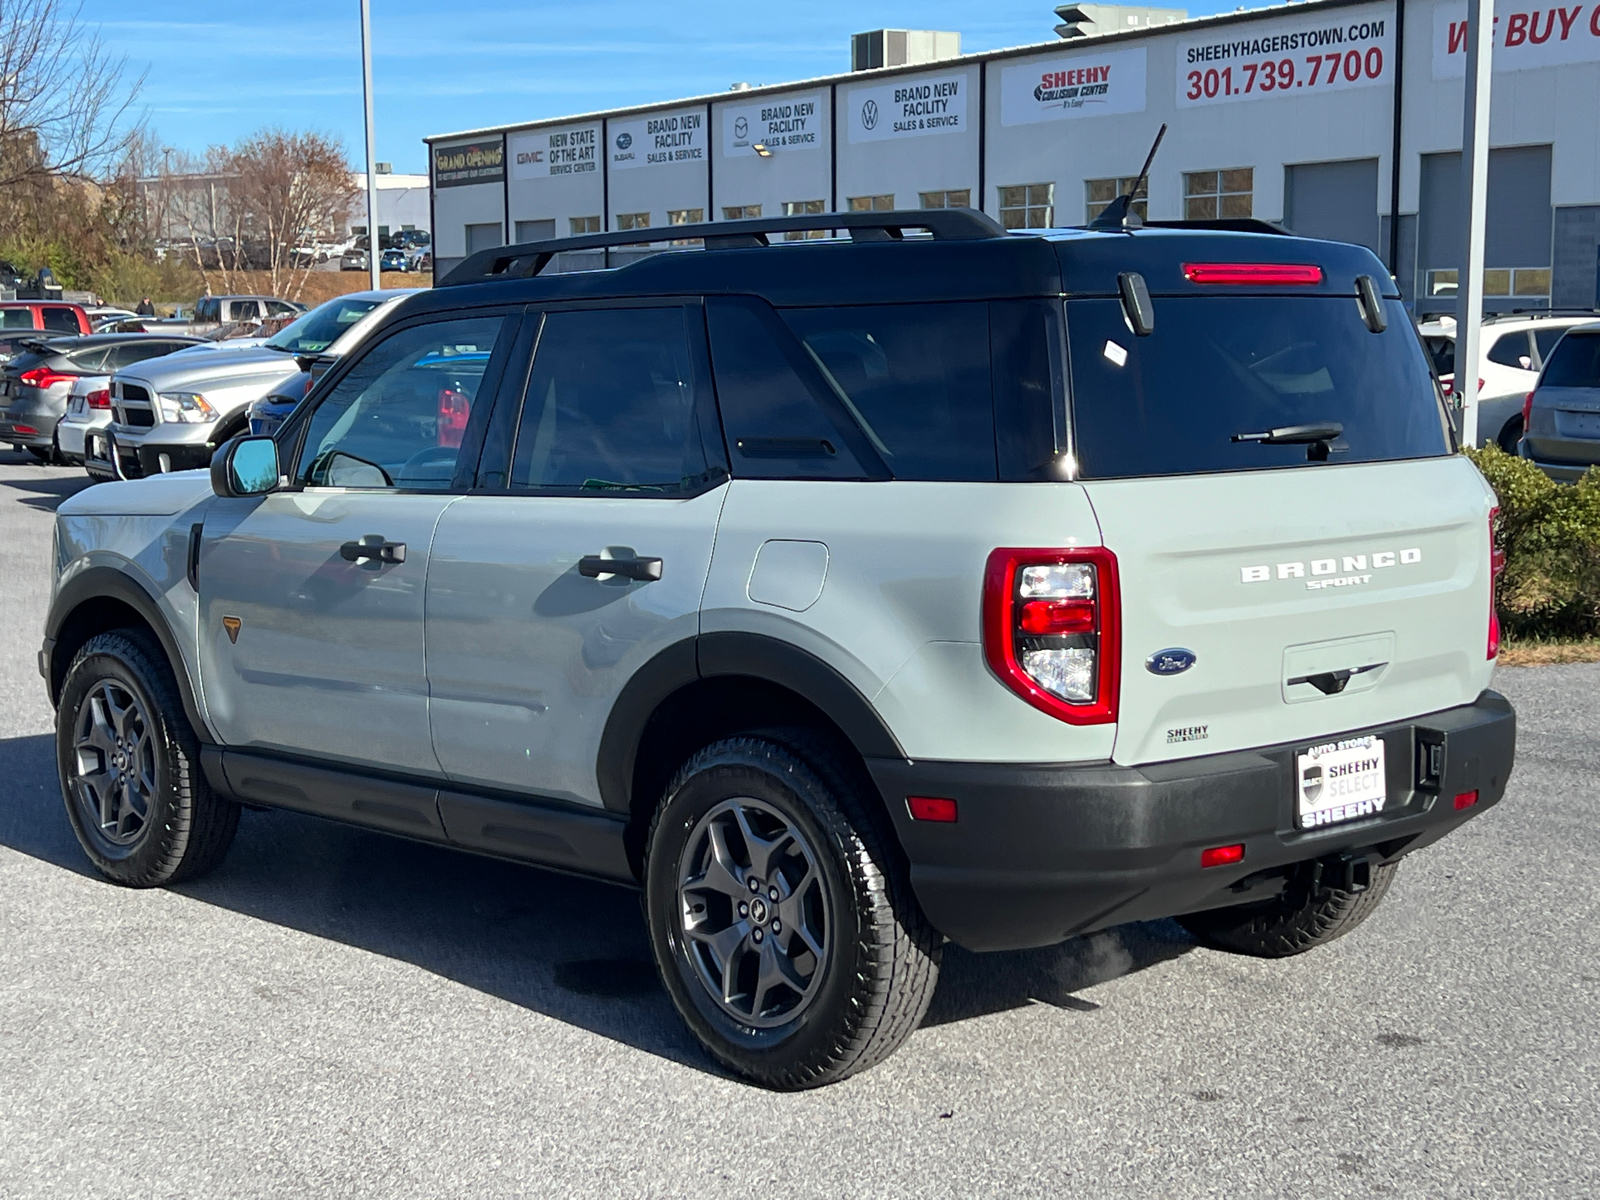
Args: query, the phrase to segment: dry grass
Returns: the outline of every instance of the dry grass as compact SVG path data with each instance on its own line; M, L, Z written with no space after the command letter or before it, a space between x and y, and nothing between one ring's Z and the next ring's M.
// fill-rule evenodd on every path
M1524 641L1502 643L1498 659L1499 665L1509 667L1525 667L1572 663L1600 662L1600 640L1591 639L1579 641Z
M297 299L309 307L313 307L337 296L368 289L370 275L365 271L313 271L307 275L305 285ZM432 275L424 272L382 272L380 278L382 288L431 287ZM270 294L270 274L266 272L242 272L239 277L242 285L238 290L242 293Z

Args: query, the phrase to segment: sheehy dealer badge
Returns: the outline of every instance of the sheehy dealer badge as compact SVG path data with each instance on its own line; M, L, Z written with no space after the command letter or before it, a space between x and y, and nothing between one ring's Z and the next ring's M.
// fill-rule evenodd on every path
M1297 755L1298 826L1308 829L1380 814L1386 801L1384 742L1374 734L1311 747Z

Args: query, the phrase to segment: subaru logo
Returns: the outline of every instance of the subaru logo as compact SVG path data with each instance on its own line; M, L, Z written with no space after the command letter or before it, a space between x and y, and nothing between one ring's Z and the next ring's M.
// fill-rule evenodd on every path
M1166 676L1174 675L1184 672L1194 665L1197 660L1196 656L1192 651L1182 648L1170 648L1153 653L1146 661L1146 669L1155 675Z
M618 134L615 140L615 144L618 149L628 149L632 143L632 137L630 132L623 132Z

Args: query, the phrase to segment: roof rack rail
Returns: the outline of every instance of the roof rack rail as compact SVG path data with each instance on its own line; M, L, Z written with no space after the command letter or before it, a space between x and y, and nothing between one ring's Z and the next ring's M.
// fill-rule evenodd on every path
M691 224L591 234L505 246L477 252L464 260L434 286L451 286L496 280L523 279L538 276L556 254L578 250L634 246L646 243L702 241L707 250L746 248L770 245L769 234L845 229L854 242L899 241L907 230L926 231L935 240L978 240L1008 236L1005 229L989 216L968 208L869 212L842 212Z
M1589 307L1536 307L1534 308L1517 308L1509 310L1501 310L1491 313L1486 312L1483 319L1487 321L1495 320L1528 319L1576 316L1590 316L1600 319L1600 309Z
M1290 230L1276 223L1258 218L1214 218L1210 219L1168 220L1148 220L1144 222L1145 227L1183 229L1210 230L1290 236L1297 236Z

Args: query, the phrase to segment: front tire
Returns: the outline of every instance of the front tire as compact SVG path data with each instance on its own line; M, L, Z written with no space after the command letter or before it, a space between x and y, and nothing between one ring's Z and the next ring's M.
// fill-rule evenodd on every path
M1300 954L1343 937L1370 916L1387 893L1399 866L1398 862L1372 866L1369 887L1358 892L1325 884L1321 863L1306 863L1295 871L1278 897L1262 903L1204 911L1176 917L1177 921L1203 944L1215 949L1257 957L1278 958Z
M105 878L130 887L155 887L195 878L214 868L225 855L237 830L239 806L214 794L199 767L199 742L185 715L175 679L162 650L146 632L130 629L99 634L84 645L67 671L57 712L58 772L70 824L93 865Z
M686 1023L713 1056L740 1076L772 1089L799 1090L842 1080L883 1060L909 1037L925 1013L937 980L941 943L917 905L891 833L871 818L866 778L841 766L822 743L781 735L733 737L704 748L678 771L654 817L646 849L645 899L652 949L665 986Z

